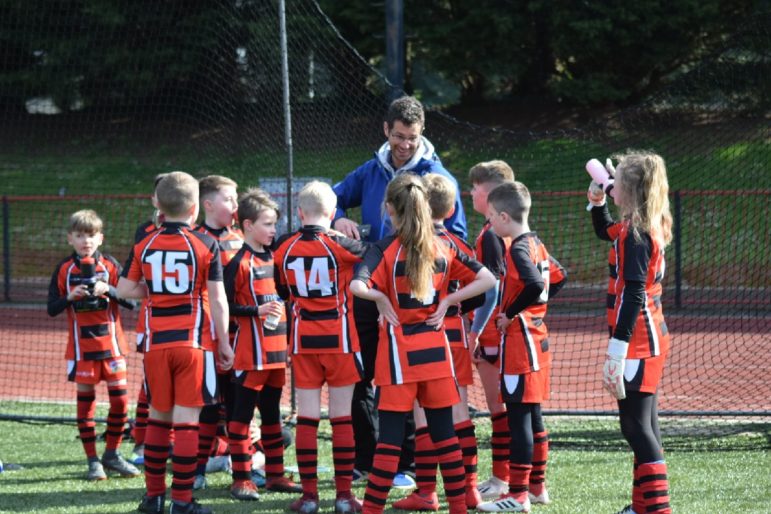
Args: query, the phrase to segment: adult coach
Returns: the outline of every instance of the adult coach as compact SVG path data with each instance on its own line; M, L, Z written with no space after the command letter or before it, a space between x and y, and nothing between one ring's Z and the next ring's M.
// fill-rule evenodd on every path
M448 230L465 240L467 235L466 218L460 198L460 189L454 177L444 168L430 141L422 135L425 125L425 116L422 104L415 97L403 96L390 103L383 126L384 134L387 140L371 158L332 187L337 196L337 210L332 227L351 238L375 242L389 234L392 226L383 204L387 185L394 177L404 173L412 173L422 176L429 173L437 173L450 179L456 187L454 214L444 222ZM355 386L352 407L352 419L357 449L355 468L358 472L367 472L371 469L377 438L378 423L372 383L378 335L378 312L375 303L355 297L354 304L356 327L360 338L365 378ZM405 442L399 467L400 472L411 468L414 454L414 422L405 432L413 437ZM346 217L346 209L361 207L361 225ZM395 477L394 486L412 487L415 483L400 473Z

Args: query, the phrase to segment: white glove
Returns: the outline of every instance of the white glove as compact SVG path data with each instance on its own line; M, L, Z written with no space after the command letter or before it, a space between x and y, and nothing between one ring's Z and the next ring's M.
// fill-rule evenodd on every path
M615 178L615 175L616 171L611 158L607 158L606 160L605 167L611 176Z
M626 342L613 338L609 340L603 371L603 385L615 399L621 400L626 398L624 382L624 373L625 361L629 344Z

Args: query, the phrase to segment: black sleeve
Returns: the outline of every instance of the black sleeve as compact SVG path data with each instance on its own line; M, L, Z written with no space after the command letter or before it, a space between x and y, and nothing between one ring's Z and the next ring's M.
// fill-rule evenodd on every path
M289 301L290 297L290 293L289 289L285 283L280 279L281 275L281 270L278 264L274 260L274 281L277 293L281 299L285 302Z
M70 303L67 299L66 295L62 296L58 286L58 275L61 264L56 267L53 273L49 287L47 306L48 315L52 317L56 316L65 310Z
M495 277L500 277L504 270L504 254L505 248L502 239L497 236L490 228L482 235L482 264L492 272Z
M460 311L462 315L475 310L483 305L485 300L485 293L481 293L481 294L470 298L465 300L460 303Z
M331 238L343 248L352 254L362 259L371 243L353 239L343 236L332 235Z
M209 281L223 281L223 271L221 262L219 244L215 242L215 245L210 248L213 254L208 276L207 279Z
M510 250L511 257L521 279L524 283L524 287L520 293L506 309L506 316L510 319L512 319L523 310L535 302L543 291L545 286L543 278L537 267L532 261L526 246L518 244L513 244Z
M369 284L373 272L380 264L384 256L383 250L385 249L393 238L387 238L369 246L364 254L362 262L358 267L355 274L354 279Z
M138 304L138 302L121 298L118 297L116 287L109 283L109 290L107 294L108 297L123 307L129 310L133 310ZM104 254L103 257L111 263L115 269L117 277L121 276L122 270L120 263L111 255Z
M559 271L556 273L550 273L550 277L556 275L561 276L563 279L556 282L550 282L548 299L550 300L557 295L562 288L567 282L568 274L564 267L554 258L550 254L549 258L549 262L550 270L553 268Z
M622 295L621 304L613 337L622 341L629 341L645 299L645 285L651 253L651 240L648 234L640 234L639 238L634 237L634 234L630 234L625 238L624 247L624 254L622 275L625 283Z
M609 227L615 224L615 223L610 214L607 204L606 202L602 207L593 206L591 210L592 222L596 234L601 240L608 241L612 241L612 239L607 232Z

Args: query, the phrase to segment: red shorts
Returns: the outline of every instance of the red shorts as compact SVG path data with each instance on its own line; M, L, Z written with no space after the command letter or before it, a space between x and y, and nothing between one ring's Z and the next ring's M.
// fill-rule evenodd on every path
M646 393L655 393L658 385L663 375L663 369L666 358L666 354L662 354L658 356L641 359L626 359L624 375L624 383L626 391L634 391Z
M471 357L467 348L459 347L451 347L451 351L457 384L460 386L468 386L473 384L473 375Z
M362 380L363 376L363 369L360 354L356 353L335 354L316 354L304 353L292 355L292 366L296 387L306 389L320 389L325 382L331 387L340 387L352 385Z
M266 385L276 388L281 389L286 382L286 368L282 367L266 370L241 370L233 372L233 382L247 388L259 391Z
M488 329L481 333L478 337L479 345L486 347L499 347L501 342L502 335L497 329L495 330ZM488 323L492 323L495 327L495 318L491 317Z
M425 381L394 385L378 386L376 390L376 403L378 409L399 412L407 412L412 411L416 399L422 408L438 408L449 407L461 401L455 379L450 377Z
M153 408L162 412L170 411L175 405L187 407L199 407L217 403L219 396L216 374L215 358L213 352L187 347L175 347L173 348L153 350L144 354L144 367L148 401Z
M549 399L550 391L550 366L532 372L518 375L510 375L506 374L501 376L500 391L499 401L506 403L541 403Z
M109 383L122 381L125 383L127 376L127 370L125 358L122 355L108 359L94 360L67 361L67 376L69 381L81 384L97 384L102 381Z

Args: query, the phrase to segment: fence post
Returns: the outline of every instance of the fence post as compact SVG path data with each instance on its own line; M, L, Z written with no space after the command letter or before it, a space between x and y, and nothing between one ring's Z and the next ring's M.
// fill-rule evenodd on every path
M674 192L674 218L673 222L675 250L675 307L679 310L682 306L682 256L681 233L682 218L681 205L681 194L679 189Z
M2 201L3 223L3 255L4 277L4 295L5 301L10 301L11 277L11 266L10 254L9 203L7 195L3 195Z

